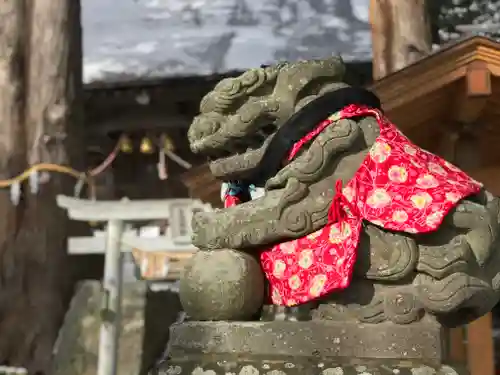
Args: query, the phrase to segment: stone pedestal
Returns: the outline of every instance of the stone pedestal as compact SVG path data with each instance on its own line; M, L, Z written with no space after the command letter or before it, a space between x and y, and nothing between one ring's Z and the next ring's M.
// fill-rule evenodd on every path
M158 374L165 375L342 375L380 375L384 374L415 375L465 375L468 371L446 362L447 347L445 330L434 322L426 322L425 318L421 321L406 325L399 325L389 322L377 324L364 324L345 322L325 321L289 322L284 321L264 322L186 322L172 326L168 352L168 357L158 370Z

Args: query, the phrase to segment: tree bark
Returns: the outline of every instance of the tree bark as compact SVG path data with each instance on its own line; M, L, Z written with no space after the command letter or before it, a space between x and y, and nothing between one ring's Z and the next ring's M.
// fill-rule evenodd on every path
M81 37L79 0L8 0L3 0L0 4L0 180L17 175L30 165L42 162L69 165L79 168L77 152L84 149L78 143L81 138ZM10 202L8 189L0 190L0 215L3 219L0 225L0 359L2 363L27 367L30 374L46 374L50 366L52 350L72 289L66 246L67 219L64 212L56 206L55 196L62 193L71 194L72 188L69 177L51 174L49 181L40 186L40 192L33 196L24 185L21 203L16 207Z
M432 51L431 29L426 0L370 0L370 22L372 30L373 72L373 80L378 80L389 74L399 70L417 61Z

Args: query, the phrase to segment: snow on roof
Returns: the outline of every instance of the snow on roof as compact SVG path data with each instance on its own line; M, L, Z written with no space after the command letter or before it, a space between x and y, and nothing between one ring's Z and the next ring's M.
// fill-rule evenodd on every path
M84 57L84 83L100 81L109 82L158 77L209 75L245 69L282 60L294 60L312 58L324 58L338 53L347 61L371 61L371 44L368 17L369 0L109 0L82 0L82 10Z
M499 36L500 27L498 27L500 20L500 0L441 0L438 2L430 2L431 6L435 7L435 11L437 11L437 16L435 20L439 31L439 38L441 43L445 43L457 40L464 36L460 29L461 29L467 34L472 34L486 36L496 40ZM478 27L474 29L469 28L470 32L466 31L469 25Z

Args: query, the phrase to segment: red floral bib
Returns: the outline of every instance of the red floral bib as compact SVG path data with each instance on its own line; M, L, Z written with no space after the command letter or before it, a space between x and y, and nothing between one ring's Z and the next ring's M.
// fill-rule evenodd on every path
M324 128L341 119L362 116L374 116L380 127L380 134L363 162L349 183L342 189L342 181L337 181L337 191L330 211L329 222L325 227L304 237L276 245L261 253L261 265L269 281L272 303L279 305L292 306L307 302L348 286L352 275L363 220L389 230L411 233L423 233L437 230L446 214L462 199L479 191L483 186L456 167L439 157L416 146L409 140L378 110L354 105L350 105L321 123L316 129L294 145L289 160L293 158L301 147L320 133Z

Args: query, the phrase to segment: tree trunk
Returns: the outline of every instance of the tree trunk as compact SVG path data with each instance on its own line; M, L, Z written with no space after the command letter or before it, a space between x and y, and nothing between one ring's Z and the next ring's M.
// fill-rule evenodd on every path
M370 22L372 30L373 72L373 80L378 80L389 74L399 70L417 61L431 52L432 48L431 31L426 0L370 0Z
M81 117L81 40L79 0L26 0L26 7L21 0L3 0L0 5L0 180L17 175L30 165L42 162L69 165L79 168L76 152L85 150L77 144L82 130ZM31 195L28 186L23 186L22 200L17 207L10 202L8 189L0 190L0 215L3 219L0 225L0 359L1 363L28 367L30 374L46 374L50 366L51 354L72 288L66 249L66 232L68 221L63 211L57 208L55 196L62 193L71 194L72 188L69 177L51 174L48 181L40 186L40 193Z

